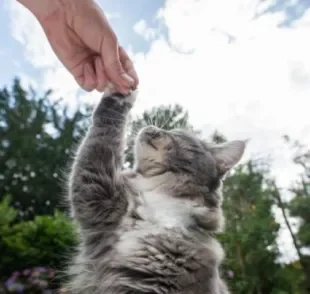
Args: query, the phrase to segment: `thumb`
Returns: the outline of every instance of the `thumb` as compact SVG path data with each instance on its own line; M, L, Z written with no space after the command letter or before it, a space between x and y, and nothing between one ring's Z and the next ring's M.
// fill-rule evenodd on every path
M112 36L113 37L107 37L103 40L101 48L101 54L104 66L105 71L109 79L112 83L116 85L119 90L126 93L134 86L135 82L133 78L128 75L123 67L122 63L120 59L120 51L118 43L116 37Z
M139 83L139 79L136 71L132 61L131 60L129 56L126 52L122 47L119 47L119 52L121 64L122 64L123 68L128 75L132 78L133 78L134 82L133 88L135 88L137 87Z

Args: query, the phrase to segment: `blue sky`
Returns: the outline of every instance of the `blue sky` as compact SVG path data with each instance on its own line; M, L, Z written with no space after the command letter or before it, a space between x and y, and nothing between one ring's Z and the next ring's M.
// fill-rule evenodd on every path
M245 158L256 156L271 158L272 172L281 188L288 187L299 171L291 163L291 151L283 144L282 135L287 134L310 147L310 122L309 117L310 97L310 0L134 0L130 1L118 0L99 0L100 4L108 15L122 45L128 48L140 77L139 96L133 112L140 113L147 108L157 105L179 103L189 111L191 123L201 130L206 137L216 129L223 133L229 139L250 139ZM100 97L98 92L87 93L80 91L75 82L59 62L51 50L41 29L31 14L14 0L0 1L0 86L10 85L13 76L19 76L25 85L30 84L40 91L50 88L54 89L54 98L63 97L65 103L75 107L79 99L96 103ZM287 256L292 256L291 246L285 244L283 251ZM290 238L285 231L279 241Z

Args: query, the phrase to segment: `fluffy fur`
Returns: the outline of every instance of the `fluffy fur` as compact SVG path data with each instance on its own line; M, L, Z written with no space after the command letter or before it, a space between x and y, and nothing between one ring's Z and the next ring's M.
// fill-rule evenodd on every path
M113 94L103 97L93 114L92 124L77 153L72 168L69 184L69 198L73 214L80 226L80 248L70 272L72 277L69 286L70 293L77 294L227 294L228 290L219 273L219 267L224 256L222 248L213 236L223 225L221 187L223 177L240 159L244 151L245 141L234 141L219 145L207 144L193 135L180 130L166 131L150 126L141 130L136 139L135 146L135 166L133 171L122 171L124 150L124 136L127 115L135 100L135 92L125 97L119 94Z

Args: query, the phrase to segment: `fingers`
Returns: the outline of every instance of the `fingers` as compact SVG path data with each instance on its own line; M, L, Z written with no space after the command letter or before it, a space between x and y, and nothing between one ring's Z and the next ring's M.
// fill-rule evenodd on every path
M89 59L85 60L80 71L80 75L75 75L75 79L80 86L85 90L88 91L92 91L95 89L100 92L103 92L106 87L108 82L108 78L105 72L102 61L100 56L94 56L93 59Z
M96 87L97 91L102 92L103 92L106 87L108 83L108 78L105 72L102 60L100 56L96 56L95 59L95 67L97 79L97 85Z
M96 87L97 83L96 75L94 71L93 67L91 63L86 63L84 69L84 86L85 90L90 91L91 91Z
M81 75L74 77L78 83L84 90L88 91L92 91L95 89L100 92L103 92L107 85L110 80L115 86L117 90L126 95L131 89L136 88L139 82L138 77L131 61L125 51L121 48L122 52L120 58L120 64L122 68L120 70L123 74L127 74L130 78L130 83L126 84L119 84L109 78L104 67L101 56L94 56L92 60L86 60Z
M123 94L127 94L132 88L136 88L138 84L138 78L132 62L127 54L123 48L120 48L119 53L119 61L116 62L109 67L104 66L101 56L94 56L85 60L83 66L82 71L80 75L75 77L77 82L83 89L87 91L91 91L95 89L101 92L105 89L109 81L110 81L114 84L116 89ZM123 77L125 78L125 82L123 82ZM107 75L110 73L110 76Z
M126 52L122 47L118 47L114 52L114 53L110 55L108 61L105 59L103 59L104 63L104 67L109 80L116 85L117 90L123 93L123 94L127 94L132 88L136 88L138 86L139 82L138 76L136 72L133 64L130 58ZM105 51L103 58L107 55Z
M112 37L103 38L101 49L101 54L105 70L109 79L112 83L116 85L117 89L123 94L127 94L134 85L135 84L135 80L127 74L121 62L121 57L125 60L123 52L119 52L119 47L116 38Z
M119 51L120 61L122 65L124 70L134 81L133 88L135 88L138 86L139 82L138 76L135 69L133 64L131 60L125 50L121 47L119 47Z
M138 78L131 61L124 49L119 47L117 37L100 7L95 1L79 1L74 1L75 13L72 13L72 20L69 25L86 47L85 49L97 54L101 57L101 62L95 57L89 57L94 60L91 61L92 71L85 65L84 78L84 88L89 91L93 88L102 91L107 82L107 80L112 82L121 93L126 94L134 87L138 86ZM94 79L93 72L95 75L96 85L94 85Z
M86 91L91 91L95 89L97 84L97 80L95 72L91 63L92 62L86 61L85 62L80 68L79 71L80 72L77 76L77 74L74 75L75 79L80 86Z

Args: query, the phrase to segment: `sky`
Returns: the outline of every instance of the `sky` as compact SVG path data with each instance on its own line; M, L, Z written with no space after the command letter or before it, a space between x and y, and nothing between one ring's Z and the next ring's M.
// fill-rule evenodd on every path
M135 64L140 79L139 94L134 111L137 115L147 108L158 105L179 103L189 111L190 122L207 137L215 130L219 130L229 139L250 139L244 159L259 157L269 157L272 165L272 172L281 188L287 188L300 171L291 164L291 151L283 142L282 136L286 134L310 147L310 0L302 0L137 0L128 1L116 0L97 0L109 18L122 46L127 49ZM11 84L13 77L18 76L25 86L31 85L40 92L53 88L55 98L63 97L65 102L72 106L77 105L77 101L87 101L95 104L101 98L98 92L87 93L80 90L74 80L62 66L53 53L39 25L31 14L14 0L0 1L0 87ZM295 256L291 246L288 232L284 230L280 238L283 254L291 258ZM277 217L281 219L277 210Z

